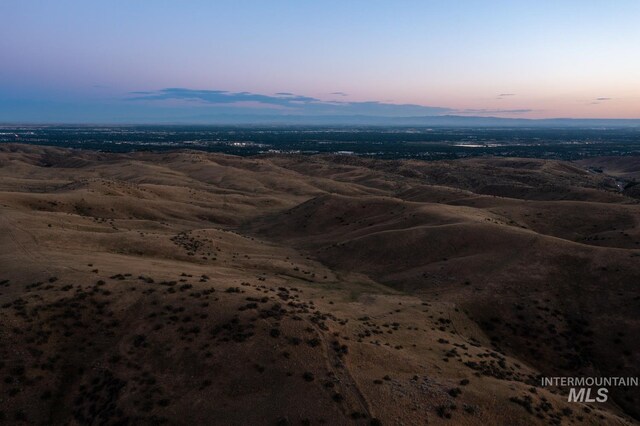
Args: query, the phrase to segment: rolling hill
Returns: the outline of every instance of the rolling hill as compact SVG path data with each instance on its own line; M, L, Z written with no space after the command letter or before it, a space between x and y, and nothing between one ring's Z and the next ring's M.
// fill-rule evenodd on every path
M612 158L601 165L530 159L486 157L451 161L377 160L348 156L267 155L246 158L192 151L111 153L15 144L0 145L0 405L0 424L331 424L396 425L427 424L637 424L640 418L638 388L614 388L608 403L567 403L566 389L540 387L540 376L639 376L640 201L619 188L614 170L631 170ZM598 174L587 167L603 167Z

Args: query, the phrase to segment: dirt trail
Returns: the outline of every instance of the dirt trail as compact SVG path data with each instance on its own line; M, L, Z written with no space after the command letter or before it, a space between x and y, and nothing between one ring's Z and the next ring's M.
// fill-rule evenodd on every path
M334 374L339 383L341 388L349 393L357 402L362 413L366 414L367 418L372 418L376 416L373 413L370 405L350 371L348 366L332 347L330 342L325 333L318 324L311 322L312 325L316 330L322 342L325 353L327 369ZM350 415L347 411L345 414Z

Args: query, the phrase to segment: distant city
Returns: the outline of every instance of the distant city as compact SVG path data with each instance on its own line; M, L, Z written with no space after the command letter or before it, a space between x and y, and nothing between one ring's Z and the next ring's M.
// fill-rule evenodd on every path
M384 158L411 158L431 160L460 158L485 155L573 160L587 157L613 155L640 155L640 128L595 128L447 127L295 126L64 126L0 126L0 143L21 143L100 150L110 152L191 149L245 156L271 154L337 154Z

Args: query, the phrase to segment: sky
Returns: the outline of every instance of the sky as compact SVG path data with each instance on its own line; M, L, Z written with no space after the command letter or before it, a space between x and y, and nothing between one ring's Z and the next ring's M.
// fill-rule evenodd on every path
M323 0L238 0L228 1L182 0L0 0L0 122L141 122L204 122L211 117L256 116L377 116L392 117L450 115L531 118L640 118L640 0L419 0Z

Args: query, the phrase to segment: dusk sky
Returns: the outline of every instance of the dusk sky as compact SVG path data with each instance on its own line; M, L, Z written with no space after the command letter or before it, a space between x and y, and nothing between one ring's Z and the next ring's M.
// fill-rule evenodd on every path
M242 1L184 1L0 0L0 122L187 122L218 114L423 116L444 114L535 118L563 117L598 118L640 118L640 1L632 0L381 1Z

